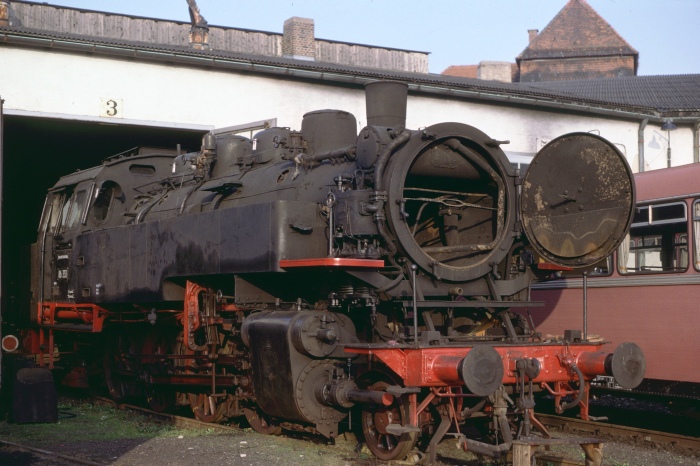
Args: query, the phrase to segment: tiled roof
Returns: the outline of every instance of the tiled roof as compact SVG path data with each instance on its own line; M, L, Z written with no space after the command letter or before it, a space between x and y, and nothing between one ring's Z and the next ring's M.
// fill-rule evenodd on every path
M477 79L479 72L479 65L452 65L445 69L441 74L447 76L451 76ZM519 74L519 69L517 63L511 63L511 82L518 82Z
M639 53L633 48L584 0L569 0L562 9L550 22L529 44L517 58L518 62L527 59L585 57L619 55L635 55L635 61Z
M470 78L478 78L478 65L453 65L444 70L441 74L448 76L452 76Z
M534 82L520 85L526 87L559 92L586 99L597 100L627 105L653 108L662 113L669 115L681 116L689 112L697 114L700 110L700 74L688 74L686 75L651 76L638 76L607 79L595 79L566 81Z
M383 69L341 65L332 63L243 53L193 49L188 47L169 46L159 44L36 30L18 27L0 27L0 47L9 46L48 49L58 51L111 56L149 61L177 63L186 66L240 70L245 72L281 74L290 78L335 80L339 82L363 84L368 80L383 79L400 80L412 85L413 91L439 94L517 104L552 106L559 108L564 104L587 110L599 109L604 112L632 112L638 114L653 114L657 108L632 101L608 100L595 97L595 93L574 92L570 89L555 87L566 83L532 83L528 84L499 82L434 74L394 71ZM697 100L700 92L694 94ZM692 75L699 80L700 75ZM662 80L670 77L657 77Z

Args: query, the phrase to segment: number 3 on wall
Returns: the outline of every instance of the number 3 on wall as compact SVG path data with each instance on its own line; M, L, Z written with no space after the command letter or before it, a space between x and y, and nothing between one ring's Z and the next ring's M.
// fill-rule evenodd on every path
M109 98L101 98L100 101L100 117L117 118L123 118L123 102L121 99Z

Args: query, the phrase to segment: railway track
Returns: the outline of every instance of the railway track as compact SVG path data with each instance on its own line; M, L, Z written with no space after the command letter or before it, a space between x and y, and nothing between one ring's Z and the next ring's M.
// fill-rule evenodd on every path
M538 414L537 417L545 426L555 427L565 430L574 430L587 433L596 436L610 436L614 438L632 439L669 447L677 447L684 448L700 452L700 438L680 435L677 434L619 425L609 424L597 421L589 421L578 419L545 414Z
M216 423L208 423L200 421L196 419L172 414L156 412L140 406L123 403L119 403L109 398L100 396L90 397L95 403L114 407L118 409L134 411L159 421L167 423L176 427L180 427L194 429L211 429L234 432L239 430L238 428Z
M635 440L647 444L654 444L668 448L681 448L700 452L700 438L680 435L671 433L611 424L597 421L590 421L545 414L538 414L537 418L546 426L566 430L576 431L600 437L605 436L615 439ZM207 423L186 417L156 412L134 405L116 403L112 399L96 396L95 401L123 409L128 409L179 427L214 429L236 431L237 428L224 425Z
M15 450L36 454L46 459L50 463L44 463L52 465L57 464L75 465L77 464L89 466L104 466L106 463L100 463L87 460L70 455L66 455L55 452L3 440L0 440L0 446L8 447Z
M552 434L557 437L556 429L560 429L565 432L575 432L575 436L582 433L588 437L598 437L611 444L627 443L632 445L631 448L641 448L653 446L655 450L670 451L682 451L686 454L697 455L700 450L700 438L685 436L669 433L631 427L614 425L601 422L583 421L579 419L543 414L539 414L538 419L549 428L554 428ZM117 403L108 398L100 397L91 397L91 403L108 406L142 415L154 421L180 428L193 429L204 429L222 432L241 433L240 428L217 424L205 423L192 418L169 414L155 412L140 406L122 403ZM0 445L5 445L14 449L27 451L46 458L49 465L62 466L70 464L103 465L108 463L93 462L15 443L0 441ZM547 452L541 452L537 457L538 464L548 464L573 465L582 463L562 458L544 456ZM450 455L449 448L446 454Z

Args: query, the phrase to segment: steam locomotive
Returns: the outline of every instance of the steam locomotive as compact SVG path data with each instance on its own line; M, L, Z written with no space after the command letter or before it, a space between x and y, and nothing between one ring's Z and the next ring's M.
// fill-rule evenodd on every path
M466 123L439 123L420 130L405 129L407 84L398 82L375 82L365 85L368 125L358 133L355 116L337 109L306 113L300 129L267 128L251 139L235 135L205 135L199 152L183 153L143 148L110 157L99 166L64 176L49 190L32 253L32 326L20 335L20 351L32 355L40 366L71 368L63 382L76 385L101 376L113 399L144 397L154 410L189 404L198 419L210 422L243 416L256 431L272 434L295 429L333 438L357 417L367 446L381 460L403 459L424 438L433 461L437 444L451 428L467 450L497 458L506 454L514 440L529 437L536 423L533 392L549 390L559 411L577 406L586 418L589 381L597 375L612 375L622 387L635 387L644 376L645 357L634 343L624 343L612 354L571 328L558 340L542 338L528 318L528 309L542 304L528 299L530 282L555 270L589 267L610 255L630 226L635 198L633 178L624 157L609 141L589 133L571 133L554 140L540 151L524 176L511 166L499 142Z

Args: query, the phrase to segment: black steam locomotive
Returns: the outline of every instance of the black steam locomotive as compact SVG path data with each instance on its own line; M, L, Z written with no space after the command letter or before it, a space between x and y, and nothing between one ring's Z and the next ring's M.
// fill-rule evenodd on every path
M634 387L644 376L644 356L629 342L610 355L572 330L559 341L543 339L529 323L529 285L534 279L559 269L588 267L607 257L627 232L632 216L635 186L624 158L607 140L584 132L561 136L539 152L525 176L512 168L498 141L467 124L441 123L418 130L405 129L407 85L395 82L377 82L366 85L368 125L358 133L354 115L336 109L306 113L300 131L270 127L250 139L235 135L205 135L200 152L182 154L143 148L106 159L101 166L64 176L48 193L36 243L32 248L32 327L23 332L20 347L40 365L71 367L63 382L78 385L102 375L113 398L145 397L154 410L189 403L198 419L212 422L241 415L260 433L302 430L334 438L355 409L368 447L381 460L403 458L425 437L434 460L436 445L448 431L471 423L480 436L457 435L465 448L484 455L502 457L516 439L530 436L536 390L550 390L559 410L580 405L585 418L588 382L597 375L613 375L621 386Z

